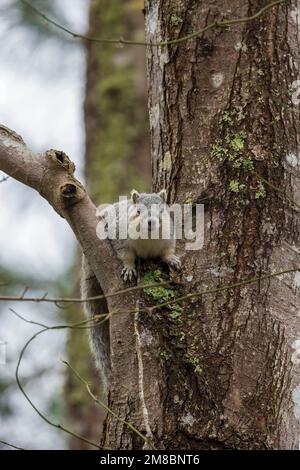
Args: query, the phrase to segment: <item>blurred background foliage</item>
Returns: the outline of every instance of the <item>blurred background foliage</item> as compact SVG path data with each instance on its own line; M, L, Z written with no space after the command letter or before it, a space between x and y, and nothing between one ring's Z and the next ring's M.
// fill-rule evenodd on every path
M4 55L6 63L13 62L14 74L22 73L27 68L33 69L43 84L45 95L50 80L64 80L64 89L72 87L75 79L80 92L74 95L78 111L77 121L78 129L67 122L59 142L72 148L80 176L84 174L89 191L96 204L115 200L121 195L128 194L133 187L141 190L150 189L151 174L150 169L145 61L145 52L143 48L122 48L89 42L84 44L48 24L21 0L5 0L0 8L0 20L5 20L0 28L0 35L8 39L7 49L11 53ZM28 350L23 381L31 390L39 388L40 392L36 397L45 411L59 422L66 423L74 431L94 441L99 442L104 414L91 400L83 387L73 375L59 365L59 353L63 355L82 376L93 384L93 389L98 392L102 389L88 347L87 331L71 329L55 343L54 334L46 334L37 349L39 355L51 356L52 362L28 366L36 351ZM89 36L116 37L126 37L138 40L144 36L143 2L139 0L76 0L30 0L31 4L60 23L74 30L85 32L81 16L86 16L86 27ZM25 337L36 332L35 328L24 331L24 325L18 323L18 345L13 358L8 358L8 367L0 369L0 417L7 425L0 430L0 439L31 448L61 448L84 449L89 447L82 442L50 429L26 409L30 406L21 396L15 385L13 374L6 371L14 370L18 352L25 341ZM30 295L40 295L46 291L53 296L79 296L80 252L64 227L63 235L72 247L73 257L66 259L59 271L28 269L29 264L22 263L22 270L16 269L16 263L3 262L0 254L0 293L20 295L25 286L31 287ZM83 319L82 308L78 306L59 311L53 306L22 304L22 314L25 308L27 318L49 318L52 322L75 321ZM20 305L0 304L0 311L6 330L0 329L0 338L15 337L8 329L15 328L7 312L9 307L20 308ZM52 141L46 121L39 131L45 134L44 144ZM75 133L82 135L75 149L69 141ZM34 222L36 206L30 201L28 210ZM67 111L63 92L59 98L62 112ZM76 58L79 49L86 59L80 63ZM31 439L24 436L24 429L33 430ZM14 234L10 238L9 250L14 250ZM18 46L21 37L27 46L21 50ZM86 68L76 75L76 69L80 65ZM53 217L53 239L57 221ZM45 439L38 439L43 428ZM20 62L16 66L16 56ZM12 58L11 51L16 52Z
M50 18L68 27L68 17L61 6L63 2L55 2L52 0L27 0L14 0L10 1L4 0L4 2L0 8L0 15L8 19L7 26L7 32L12 28L17 27L24 30L25 33L29 33L31 42L34 44L38 41L44 41L50 39L65 45L68 43L73 46L77 47L72 38L67 36L64 32L47 23L45 19L37 14L34 10L35 7Z

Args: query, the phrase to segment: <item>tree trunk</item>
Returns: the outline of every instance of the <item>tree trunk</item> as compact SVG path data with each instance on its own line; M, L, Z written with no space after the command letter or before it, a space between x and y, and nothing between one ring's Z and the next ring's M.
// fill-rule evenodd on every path
M291 109L290 92L293 81L298 78L299 52L296 8L281 4L267 11L258 19L227 28L214 28L194 39L175 45L147 48L147 59L153 178L154 189L168 188L169 202L205 203L205 245L201 251L185 251L183 241L178 244L183 267L180 279L186 284L176 289L175 295L225 286L271 272L299 266L299 214L286 197L296 199L299 188L299 116ZM106 423L104 443L107 448L135 449L149 446L120 420L124 419L135 425L157 449L297 449L299 443L300 396L299 373L299 277L298 273L189 299L182 303L183 310L161 309L158 314L120 315L113 317L110 327L113 377L109 403L119 420L109 416ZM267 4L261 1L247 2L239 0L198 2L189 0L174 3L169 0L146 0L146 40L155 42L188 34L216 21L251 15ZM132 297L132 302L148 303L147 294Z

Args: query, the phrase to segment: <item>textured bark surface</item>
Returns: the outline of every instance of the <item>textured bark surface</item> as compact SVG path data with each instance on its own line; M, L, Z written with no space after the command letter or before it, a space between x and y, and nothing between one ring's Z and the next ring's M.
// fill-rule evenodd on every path
M187 281L189 291L221 286L269 272L299 265L299 215L292 209L280 191L299 201L299 115L291 109L290 92L293 81L298 78L299 52L296 6L275 6L260 19L225 29L215 29L181 45L147 49L147 58L154 189L168 188L170 202L205 203L205 245L202 251L186 252L182 242L179 248L183 264L181 279ZM132 422L153 441L157 448L206 449L227 449L299 448L299 307L299 274L290 274L254 285L202 297L183 304L184 310L175 320L168 309L155 316L143 315L136 323L129 317L118 318L112 324L113 381L110 405L120 416ZM267 3L260 1L245 2L240 0L199 2L191 0L173 1L152 0L145 3L147 40L154 41L185 35L214 21L253 14ZM108 418L105 444L118 449L143 447L142 441L120 422ZM258 175L269 181L273 187L262 181ZM185 287L176 290L184 294Z
M57 213L66 220L75 235L99 282L106 294L114 292L124 287L119 275L120 265L110 244L107 240L101 240L97 237L96 230L98 220L96 216L96 208L86 192L82 184L74 177L75 165L63 151L51 150L44 153L35 153L28 148L22 138L13 131L0 124L0 170L37 191L41 196L45 198ZM115 303L115 299L108 302L112 307Z
M31 151L20 136L13 131L0 124L0 170L37 191L40 195L46 199L56 212L66 220L72 230L102 289L105 294L114 294L125 287L120 275L121 267L109 242L98 238L96 232L98 220L96 216L96 207L90 199L81 183L74 178L75 165L62 151L52 150L39 154ZM112 316L110 323L116 349L119 342L118 336L127 331L131 340L131 324L132 314ZM108 312L129 311L136 305L133 293L129 293L125 296L112 296L107 298ZM117 362L115 369L126 365L126 357Z

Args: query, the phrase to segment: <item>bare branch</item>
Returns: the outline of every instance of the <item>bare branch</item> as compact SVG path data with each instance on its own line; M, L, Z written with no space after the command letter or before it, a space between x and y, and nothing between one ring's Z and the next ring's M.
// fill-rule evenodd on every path
M86 327L89 328L93 326L93 320L86 320L68 325L59 325L49 326L27 319L12 309L10 309L12 313L24 322L43 327L39 331L32 336L25 344L20 353L15 373L17 385L21 392L35 412L48 424L82 441L87 443L96 448L100 449L99 445L74 432L70 429L49 419L33 402L25 390L20 378L20 367L25 353L30 345L38 336L47 331L71 328L82 328ZM61 361L67 365L86 386L88 393L92 397L96 404L104 408L105 410L132 430L146 442L148 441L143 434L134 426L129 422L121 418L103 402L96 397L92 392L88 384L70 364L65 361ZM104 314L105 318L101 321L98 319L96 320L98 325L108 320L111 314Z
M38 409L26 392L20 380L19 371L24 354L29 346L38 336L46 331L53 330L71 328L89 328L93 326L102 324L114 315L125 314L131 315L138 313L150 313L158 308L167 307L177 302L206 294L211 294L240 287L281 275L299 271L300 268L293 268L267 274L254 278L246 280L230 285L223 286L218 288L198 292L194 292L177 298L173 300L150 307L145 307L141 309L137 308L129 310L118 310L98 315L94 319L86 320L69 325L56 325L51 327L38 322L28 320L13 310L10 309L17 317L28 323L34 324L43 328L37 332L27 341L20 354L16 370L16 379L18 387L26 399L32 407L45 422L54 427L63 431L68 434L93 446L99 448L97 444L88 440L69 429L59 424L53 422ZM84 383L89 394L97 404L105 408L107 412L130 428L146 442L150 444L147 438L135 427L128 421L123 419L95 396L92 392L87 382L65 361L62 361L69 367L70 367L80 380Z
M83 384L84 384L87 391L89 395L96 404L105 409L105 410L119 421L125 425L129 428L140 437L141 437L144 442L149 445L151 445L150 444L146 437L131 423L121 418L102 401L97 397L96 397L92 391L88 382L81 376L77 370L76 371L72 365L68 362L62 359L62 363L66 365Z
M186 285L182 282L176 282L172 280L156 283L139 285L120 290L106 295L99 295L91 297L83 298L70 298L66 297L58 298L53 298L47 297L47 293L40 297L24 297L24 292L19 296L0 296L0 301L27 302L42 303L40 302L52 303L56 304L60 308L63 308L57 304L72 304L77 303L82 304L88 302L127 294L130 292L140 290L146 288L152 288L164 286L168 286L170 287L180 285ZM26 288L25 293L27 292L28 288Z
M108 241L99 239L96 234L96 228L98 221L96 215L96 208L90 199L81 183L74 177L75 165L63 151L51 150L44 153L34 153L26 146L22 138L16 133L4 126L0 125L0 170L12 177L38 191L49 203L59 215L66 219L74 233L93 271L105 294L111 293L121 289L124 285L119 274L119 264L110 244Z
M255 20L262 16L266 11L275 6L286 2L286 0L277 0L267 5L249 17L225 20L218 22L213 22L200 30L193 32L186 36L176 39L157 42L134 41L121 38L117 39L111 39L87 36L73 31L65 26L50 18L27 0L19 0L24 4L31 8L34 12L45 20L45 21L75 38L90 42L95 42L104 44L119 45L130 45L143 46L160 47L170 45L179 45L189 40L194 38L211 29L218 28L222 28Z
M261 281L280 276L281 275L298 272L300 272L300 266L295 268L291 268L271 273L266 274L253 278L239 281L235 283L201 291L193 292L187 294L151 307L145 307L140 311L147 311L150 313L159 308L166 307L177 303L183 301L193 298L200 297L203 295L207 295L234 289L261 282Z
M25 449L17 446L13 444L7 442L3 440L0 440L0 443L4 445L12 448L16 450L27 450L29 449Z
M16 374L16 381L19 388L21 392L31 406L36 412L45 422L51 426L56 428L80 440L89 444L93 447L100 449L100 446L96 443L79 435L66 427L54 422L48 418L45 414L41 412L33 402L26 392L20 380L19 373L19 369L25 352L31 343L41 334L46 331L50 329L57 329L55 328L49 328L47 327L40 330L31 337L26 343L22 349L18 361L16 371L15 376Z
M25 298L22 296L0 296L0 301L26 301L40 303L38 302L63 303L83 303L107 298L116 297L121 295L130 293L135 291L163 286L181 285L185 285L185 283L169 281L150 284L144 284L125 289L105 295L101 295L84 298L47 298L45 295L41 297L31 297ZM270 273L263 274L254 278L242 280L236 283L226 285L207 290L193 291L183 296L178 297L164 303L158 303L155 305L148 307L144 307L141 311L146 311L151 312L157 309L174 304L178 302L186 300L190 298L199 297L203 295L212 294L241 287L252 284L258 283L264 280L280 276L286 274L300 271L300 267L290 268ZM122 309L123 313L134 313L138 310L136 308L130 309L125 308ZM111 314L117 313L120 314L121 310L116 310L115 312L111 312ZM105 313L96 317L99 317L109 315ZM14 312L13 309L9 309Z

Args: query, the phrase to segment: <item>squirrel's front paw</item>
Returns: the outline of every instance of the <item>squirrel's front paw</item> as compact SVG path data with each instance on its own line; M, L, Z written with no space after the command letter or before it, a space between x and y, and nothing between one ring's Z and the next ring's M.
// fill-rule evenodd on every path
M166 259L166 261L170 268L174 268L178 270L182 269L181 268L181 262L179 257L175 255L172 255Z
M134 277L137 277L137 272L135 268L133 267L127 267L125 266L122 271L121 274L125 282L133 280Z

